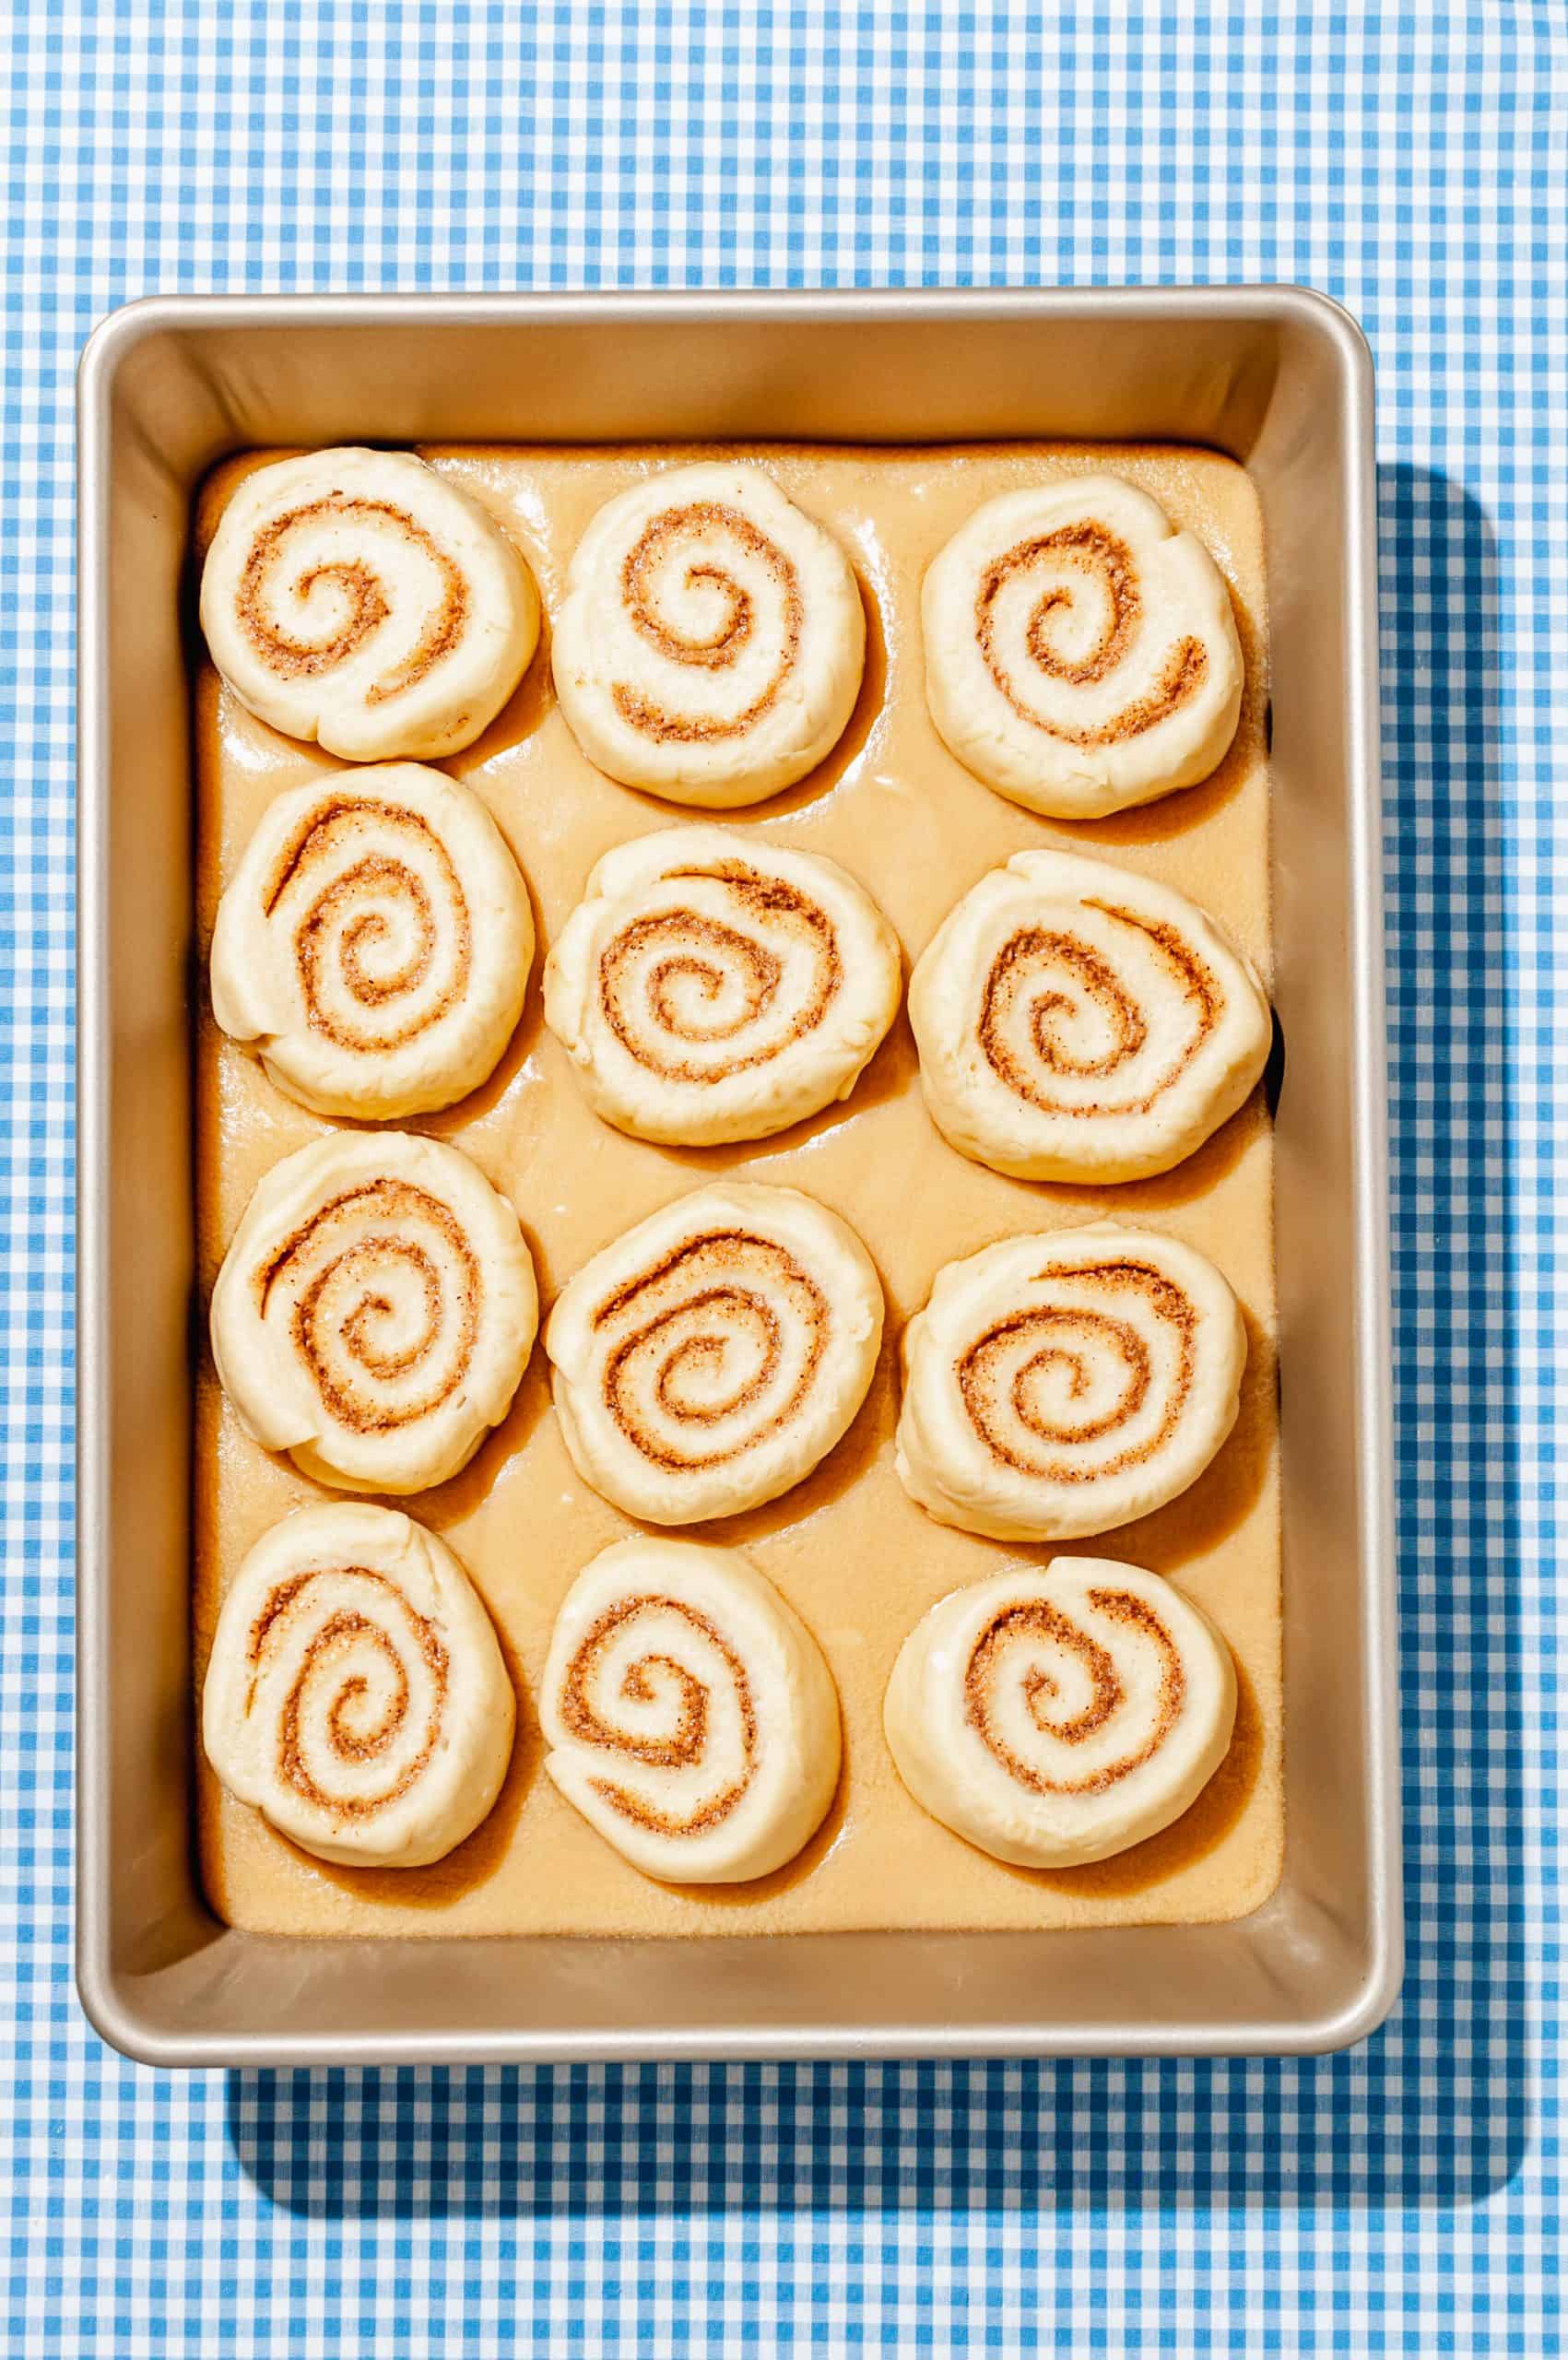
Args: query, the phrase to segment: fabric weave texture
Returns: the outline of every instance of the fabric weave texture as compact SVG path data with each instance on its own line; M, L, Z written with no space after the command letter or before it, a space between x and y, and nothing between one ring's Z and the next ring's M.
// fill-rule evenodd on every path
M1562 1057L1552 909L1562 855L1552 771L1568 695L1568 20L1554 6L922 7L376 0L136 0L98 9L20 0L0 65L9 221L0 472L0 1046L5 1052L4 1582L0 1588L0 2194L6 2224L0 2347L18 2354L898 2352L1527 2354L1559 2349L1560 2037L1554 1383L1563 1310L1552 1206ZM72 369L89 327L113 305L147 291L1233 281L1310 282L1352 308L1377 355L1409 1973L1394 2020L1350 2055L1302 2061L158 2076L121 2062L87 2030L71 1987L73 675Z

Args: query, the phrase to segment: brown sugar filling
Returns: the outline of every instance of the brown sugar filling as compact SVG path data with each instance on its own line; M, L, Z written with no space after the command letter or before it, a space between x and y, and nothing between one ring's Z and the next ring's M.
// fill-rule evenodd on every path
M341 1821L364 1822L395 1802L413 1788L428 1764L440 1735L448 1686L449 1664L446 1649L433 1623L419 1614L387 1578L361 1565L314 1569L279 1584L269 1594L253 1625L247 1655L253 1670L246 1710L253 1709L263 1666L268 1651L286 1643L289 1626L308 1607L311 1589L319 1580L348 1579L387 1593L405 1615L430 1675L433 1695L428 1725L419 1749L406 1761L393 1782L374 1794L343 1795L324 1789L306 1762L301 1725L309 1689L368 1646L384 1658L392 1672L390 1697L380 1719L369 1729L350 1725L354 1708L369 1691L363 1672L347 1672L324 1716L327 1745L333 1760L356 1766L375 1762L395 1742L407 1717L411 1693L408 1673L395 1637L383 1622L355 1607L333 1608L307 1638L279 1713L276 1767L281 1780L308 1803Z
M1143 609L1135 560L1126 543L1103 525L1086 520L1021 541L995 559L982 574L976 594L975 626L979 647L991 678L1012 710L1023 720L1060 739L1085 748L1116 743L1142 734L1180 708L1196 691L1207 671L1207 655L1200 641L1185 636L1167 653L1154 685L1114 716L1095 725L1079 725L1043 714L1026 701L1003 665L995 644L995 606L1001 590L1012 578L1047 560L1101 583L1106 597L1106 620L1097 641L1082 657L1066 658L1054 644L1050 625L1057 610L1073 605L1073 587L1058 581L1046 589L1032 611L1025 636L1030 655L1043 675L1073 687L1090 686L1110 676L1126 657Z
M325 562L307 569L289 586L302 601L320 581L334 584L344 593L349 610L340 629L328 639L310 643L289 635L267 608L266 586L274 569L286 562L288 539L305 527L329 519L364 526L373 534L388 530L417 548L436 568L441 590L411 649L397 666L365 690L365 702L374 706L417 686L463 635L468 617L468 587L459 566L418 520L391 502L355 497L335 490L267 521L253 537L237 590L237 618L253 649L268 668L282 677L319 677L357 655L393 611L371 563L358 558Z
M325 873L326 881L296 920L293 938L307 1019L311 1028L344 1050L371 1055L404 1046L450 1013L467 989L472 962L472 931L467 902L444 844L419 813L378 799L329 797L305 817L279 858L262 906L268 918L297 888L307 891L312 873ZM328 1006L323 985L327 960L335 958L340 985L356 1006L375 1012L419 990L428 977L439 946L438 917L426 884L412 862L380 847L387 835L416 844L440 877L453 947L448 988L406 1022L375 1028L352 1026ZM371 974L366 959L387 941L390 926L383 907L371 906L354 915L357 903L399 903L411 915L412 948L395 971ZM353 858L354 843L368 836L371 848Z
M1121 1102L1109 1095L1070 1104L1050 1095L1035 1073L1013 1050L1019 1004L1032 991L1026 1022L1031 1049L1043 1075L1108 1080L1140 1053L1148 1039L1146 1017L1100 950L1060 928L1020 927L999 950L984 980L976 1031L986 1063L1009 1089L1042 1112L1088 1120L1109 1114L1147 1114L1183 1074L1208 1041L1224 1010L1220 983L1195 949L1173 925L1092 899L1084 904L1145 936L1166 962L1193 1013L1192 1028L1174 1059L1139 1098ZM1073 991L1038 979L1055 970L1100 1010L1112 1033L1111 1046L1097 1059L1076 1059L1054 1029L1054 1019L1074 1012Z
M1046 1268L1035 1283L1063 1279L1102 1291L1112 1304L1136 1292L1175 1338L1178 1362L1155 1434L1100 1460L1055 1459L1020 1452L1008 1432L1009 1421L1043 1445L1079 1448L1103 1441L1138 1414L1147 1400L1153 1375L1149 1350L1133 1322L1112 1310L1067 1304L1021 1312L995 1325L965 1351L957 1363L957 1380L973 1428L993 1456L1019 1473L1055 1483L1087 1483L1103 1480L1155 1457L1176 1430L1193 1382L1197 1320L1191 1304L1180 1288L1149 1265L1128 1261ZM1032 1398L1032 1380L1049 1365L1067 1370L1071 1399L1089 1391L1088 1360L1096 1351L1112 1353L1122 1364L1122 1385L1114 1403L1097 1419L1056 1425L1040 1416ZM1002 1371L1021 1339L1036 1346L1002 1392Z
M619 682L610 691L618 712L629 726L661 742L715 742L744 735L774 703L797 658L805 611L797 571L790 558L738 509L723 502L699 502L665 511L651 521L623 560L621 589L631 623L663 657L684 666L719 672L733 664L754 633L754 600L742 584L713 560L693 559L685 571L688 584L708 584L721 594L725 609L719 626L706 638L691 639L675 631L658 611L654 583L656 569L680 542L712 531L727 535L765 567L781 589L783 607L781 646L776 665L759 693L743 711L728 719L671 714L643 692Z
M606 1408L628 1441L654 1464L684 1473L725 1464L783 1429L798 1412L811 1389L827 1340L830 1316L827 1300L812 1277L785 1247L749 1232L712 1232L678 1247L647 1273L620 1286L595 1313L594 1326L631 1323L607 1354L603 1381ZM794 1316L806 1321L808 1340L799 1369L784 1400L762 1415L785 1354L781 1317L761 1289L764 1278L786 1295ZM722 1374L725 1360L749 1343L751 1373L730 1391L713 1399L698 1399L683 1389L683 1379L700 1368ZM760 1414L738 1444L713 1445L711 1428L752 1409ZM652 1431L640 1408L649 1392L664 1415L690 1441Z
M313 1213L254 1274L262 1316L265 1317L273 1289L282 1282L293 1290L289 1333L327 1410L341 1425L357 1434L385 1433L416 1422L440 1407L462 1383L473 1356L481 1292L479 1270L465 1233L450 1208L423 1189L388 1176L336 1196ZM414 1340L395 1354L378 1351L373 1340L373 1324L392 1309L384 1286L394 1266L412 1273L425 1302L425 1325ZM393 1406L365 1398L353 1384L353 1366L376 1382L404 1377L433 1352L453 1316L457 1322L457 1337L442 1376L416 1398ZM327 1289L347 1280L358 1292L330 1337L322 1333L323 1304ZM399 1233L397 1222L425 1225L440 1237L453 1267L444 1272L417 1237ZM347 1379L334 1371L334 1349L351 1364Z
M825 910L788 883L727 861L711 868L674 871L669 881L701 878L722 881L751 931L744 932L694 910L668 910L633 920L604 947L598 967L600 1013L618 1041L638 1063L675 1081L709 1084L767 1063L819 1026L842 984L843 967L835 930ZM772 1010L784 973L783 962L765 938L770 930L806 942L812 959L811 983L805 997L760 1046L741 1048L719 1064L665 1055L663 1044L704 1044L748 1036ZM704 1026L683 1018L675 995L680 986L715 1003L735 976L741 985L741 1009L729 1020ZM632 998L632 977L643 975L643 999ZM650 967L644 963L650 950L664 951Z
M1097 1589L1089 1592L1091 1604L1108 1618L1141 1631L1160 1650L1161 1669L1153 1725L1142 1745L1078 1778L1050 1778L1009 1746L996 1724L992 1706L1008 1653L1035 1640L1062 1650L1081 1664L1091 1682L1089 1702L1070 1718L1053 1722L1047 1713L1060 1688L1049 1671L1037 1665L1025 1673L1022 1691L1032 1717L1043 1732L1066 1747L1081 1744L1099 1734L1126 1705L1126 1694L1112 1652L1045 1599L1034 1599L1005 1609L988 1625L973 1647L964 1675L965 1717L996 1759L1020 1784L1039 1794L1102 1794L1147 1763L1167 1740L1181 1712L1186 1688L1180 1652L1157 1613L1145 1600L1128 1592Z
M621 1814L650 1831L671 1836L691 1836L722 1823L742 1799L755 1771L758 1725L750 1687L743 1664L708 1616L683 1601L666 1596L641 1596L608 1608L593 1623L565 1670L558 1700L560 1716L571 1735L580 1742L650 1765L678 1770L700 1767L706 1752L710 1718L709 1692L699 1677L661 1648L635 1658L621 1674L620 1693L629 1702L649 1705L657 1700L652 1674L660 1670L675 1684L678 1705L673 1726L666 1737L644 1738L606 1718L592 1699L600 1663L609 1643L629 1625L646 1614L673 1614L704 1637L720 1655L734 1683L742 1729L744 1774L682 1817L663 1811L612 1779L594 1779L594 1788Z

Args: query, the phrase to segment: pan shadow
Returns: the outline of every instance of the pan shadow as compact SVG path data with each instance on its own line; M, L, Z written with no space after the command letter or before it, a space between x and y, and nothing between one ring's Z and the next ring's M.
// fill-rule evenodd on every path
M786 1893L807 1880L836 1845L847 1815L850 1785L849 1738L844 1731L844 1757L832 1800L819 1826L795 1858L766 1876L730 1885L671 1883L667 1890L711 1908L732 1907L743 1916L762 1902Z
M474 785L472 773L536 734L557 702L551 667L552 626L542 600L538 643L528 667L506 703L475 740L456 753L443 759L443 765L458 771L467 784ZM504 825L501 809L491 807L499 824Z
M1236 733L1223 759L1208 777L1183 790L1102 818L1073 821L1074 839L1086 850L1164 844L1193 830L1226 808L1245 783L1267 740L1268 688L1256 615L1234 584L1227 582L1244 662L1244 690Z
M526 1445L540 1420L551 1408L548 1371L541 1344L536 1342L505 1419L490 1432L468 1464L442 1484L419 1494L418 1519L440 1533L471 1516L490 1493L491 1488ZM537 1267L538 1243L525 1224L525 1234Z
M1047 1870L996 1865L1020 1882L1081 1897L1123 1898L1151 1890L1177 1872L1191 1868L1215 1849L1239 1821L1256 1785L1264 1756L1264 1729L1256 1693L1244 1666L1238 1660L1236 1717L1231 1745L1223 1761L1190 1808L1172 1825L1111 1858L1073 1869Z
M486 1883L503 1862L515 1841L518 1820L540 1770L544 1751L542 1736L531 1706L522 1661L498 1621L495 1629L517 1701L516 1729L508 1770L491 1811L472 1834L445 1858L411 1873L407 1870L356 1868L297 1853L315 1875L371 1909L383 1904L400 1914L411 1908L431 1916ZM297 1848L279 1838L292 1853Z
M837 1130L870 1110L905 1093L917 1072L918 1060L902 1003L889 1030L861 1073L849 1095L763 1139L699 1147L659 1145L652 1150L665 1161L688 1169L698 1182L741 1166L749 1170L772 1157L798 1153L826 1134Z
M1510 1058L1512 1006L1494 897L1511 861L1510 770L1495 670L1503 588L1486 513L1456 481L1402 464L1379 471L1386 577L1383 646L1394 1108L1397 1538L1405 1653L1408 1979L1390 2024L1345 2053L1292 2059L954 2061L230 2073L227 2130L238 2164L270 2201L307 2221L367 2220L586 2220L633 2252L642 2223L671 2217L819 2220L838 2213L1022 2221L1042 2249L1075 2213L1168 2234L1173 2214L1208 2228L1222 2208L1290 2236L1297 2220L1419 2210L1447 2216L1506 2189L1526 2159L1539 2092L1522 1967L1527 1815L1513 1806L1525 1776L1518 1563L1539 1550L1523 1527L1518 1337L1539 1313L1524 1290ZM1471 946L1464 960L1432 961L1434 897L1439 921ZM1484 1673L1474 1684L1421 1669L1417 1646ZM1125 1529L1113 1545L1162 1570L1147 1536L1134 1548ZM1455 2136L1432 2136L1434 2106L1452 2118Z

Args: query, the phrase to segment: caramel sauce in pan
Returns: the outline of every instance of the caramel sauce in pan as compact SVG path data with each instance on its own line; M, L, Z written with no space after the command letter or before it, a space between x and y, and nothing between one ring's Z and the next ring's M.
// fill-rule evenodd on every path
M338 1935L548 1932L648 1936L911 1927L979 1929L1229 1919L1258 1906L1277 1883L1281 1858L1279 1563L1270 1133L1259 1093L1188 1162L1164 1177L1102 1190L1013 1182L964 1160L940 1139L925 1111L908 1023L902 1015L848 1101L769 1141L704 1150L660 1149L626 1139L594 1116L540 1015L538 968L600 855L630 836L702 818L611 783L577 753L551 690L546 641L515 696L477 744L442 764L482 796L517 854L532 892L541 947L519 1032L492 1080L457 1107L408 1125L460 1144L518 1205L546 1301L597 1248L670 1198L721 1175L799 1186L849 1219L877 1261L888 1297L887 1339L870 1398L837 1450L794 1493L690 1537L743 1546L796 1607L822 1645L843 1701L845 1776L825 1825L796 1862L752 1886L662 1888L615 1855L544 1779L533 1700L558 1603L584 1562L634 1528L576 1477L561 1444L537 1348L510 1416L461 1476L403 1504L453 1544L488 1600L521 1697L513 1772L489 1821L445 1862L413 1870L343 1869L308 1859L200 1771L200 1848L206 1886L219 1915L248 1929ZM1160 877L1209 909L1268 975L1264 572L1259 506L1243 469L1200 450L1078 444L925 450L770 447L763 455L785 490L841 537L857 570L867 608L867 682L843 741L812 778L721 823L836 857L880 901L913 962L960 894L1017 850L1055 845ZM1013 1560L1051 1555L941 1528L906 1498L893 1473L898 1338L941 1263L1011 1233L1125 1218L1183 1236L1218 1261L1246 1313L1250 1355L1237 1431L1187 1495L1138 1523L1061 1551L1121 1558L1169 1575L1215 1616L1238 1658L1241 1705L1231 1757L1184 1820L1114 1860L1059 1872L1009 1869L928 1819L902 1788L880 1733L881 1692L902 1636L937 1598ZM1103 820L1057 824L1020 809L970 776L937 740L925 705L918 592L927 560L981 501L1042 478L1108 467L1139 484L1207 542L1232 586L1248 675L1237 742L1213 779L1159 803ZM533 566L548 614L559 606L570 553L599 504L649 471L712 452L627 449L428 452L499 516ZM200 1280L206 1290L257 1177L279 1157L331 1127L282 1096L214 1026L203 995L198 1015ZM290 1506L331 1496L242 1435L204 1356L197 1396L196 1678L226 1585L245 1550ZM205 670L197 682L200 940L205 951L219 891L269 796L339 764L255 723ZM197 534L206 535L249 460L231 462L206 487Z

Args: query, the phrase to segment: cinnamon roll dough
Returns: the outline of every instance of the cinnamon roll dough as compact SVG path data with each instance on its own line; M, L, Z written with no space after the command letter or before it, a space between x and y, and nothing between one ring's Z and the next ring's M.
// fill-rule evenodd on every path
M237 485L213 536L203 570L199 615L212 659L242 703L275 728L354 761L450 754L474 742L510 697L532 658L539 632L539 602L531 574L513 543L479 502L411 454L347 447L304 454L261 467Z
M538 1698L548 1774L565 1799L633 1865L651 1877L693 1883L726 1883L760 1878L793 1859L820 1823L839 1781L841 1741L838 1697L819 1647L786 1601L737 1552L640 1536L602 1551L573 1581L557 1620Z
M877 1363L883 1323L882 1290L869 1256L846 1221L800 1191L732 1182L685 1195L601 1250L560 1292L546 1330L555 1403L571 1459L588 1481L626 1513L660 1525L682 1525L734 1514L775 1498L806 1477L843 1435L863 1402Z
M476 1088L494 1068L518 1021L533 954L534 933L526 890L508 846L482 801L461 785L423 765L402 762L336 773L276 796L254 831L218 907L211 950L213 1014L226 1033L258 1055L271 1080L303 1104L324 1115L391 1118L446 1106Z
M1109 1223L1008 1238L938 1270L927 1303L903 1333L904 1392L897 1435L897 1472L910 1496L939 1521L996 1539L1051 1540L1110 1530L1148 1514L1185 1491L1208 1467L1235 1422L1247 1350L1244 1325L1233 1292L1214 1263L1177 1239Z
M553 675L561 707L583 751L612 778L687 805L726 808L761 799L805 777L843 736L858 697L865 655L865 618L853 569L840 543L780 489L765 467L729 460L658 472L606 502L573 552L553 642Z
M1241 709L1244 665L1228 589L1213 558L1195 534L1176 530L1157 502L1119 474L1039 484L984 502L933 560L922 593L926 689L933 721L949 748L974 774L1031 810L1067 820L1098 817L1163 796L1210 775L1232 742Z
M767 1137L848 1095L893 1020L902 988L899 940L867 892L836 862L714 826L688 826L638 838L601 858L549 956L545 974L545 1020L568 1051L595 1109L623 1131L648 1140L702 1145Z
M697 1186L721 1178L793 1185L843 1216L873 1253L887 1298L887 1334L870 1392L843 1443L786 1494L690 1537L738 1548L802 1617L826 1657L842 1701L845 1772L823 1828L796 1861L742 1886L670 1884L649 1878L613 1850L545 1776L536 1713L522 1711L512 1771L488 1820L444 1862L385 1872L312 1861L197 1764L201 1875L220 1917L257 1931L346 1937L553 1934L640 1940L881 1928L1017 1929L1233 1918L1266 1898L1280 1862L1279 1536L1268 1113L1261 1092L1171 1174L1116 1189L1020 1183L956 1154L933 1127L902 1016L834 1117L745 1147L670 1148L627 1138L595 1112L532 987L512 1045L491 1081L451 1109L407 1125L458 1145L520 1210L546 1304L607 1242ZM916 959L963 892L1025 847L1070 850L1168 883L1213 914L1267 979L1269 972L1263 547L1256 497L1244 471L1218 454L1166 449L968 445L946 449L772 448L756 455L852 556L868 614L867 691L852 732L811 783L730 824L753 843L826 854L863 884ZM926 1301L937 1268L1015 1233L1082 1225L1110 1211L1120 1221L1183 1238L1217 1262L1245 1309L1249 1347L1236 1428L1190 1491L1107 1540L1060 1544L1129 1558L1169 1577L1221 1627L1238 1665L1237 1733L1223 1764L1183 1819L1115 1859L1059 1871L1012 1869L958 1840L914 1802L897 1774L881 1729L882 1696L901 1646L929 1605L1030 1552L937 1523L905 1493L894 1472L898 1334ZM975 779L937 739L925 702L919 592L931 558L986 499L1038 482L1110 469L1133 478L1213 551L1232 588L1247 665L1242 724L1220 773L1184 796L1106 820L1059 826L1020 808ZM465 1471L406 1505L454 1547L489 1609L517 1686L536 1699L561 1601L587 1559L635 1528L572 1465L536 1352L503 1422ZM488 807L527 877L542 948L559 941L596 861L662 824L654 808L583 757L540 663L482 743L445 765ZM258 1180L324 1127L214 1026L203 995L196 1010L198 1286L204 1300ZM573 551L606 501L647 475L710 454L533 448L430 452L431 464L487 504L526 558L553 616ZM244 1432L204 1351L196 1361L195 1656L197 1688L222 1599L249 1547L291 1509L332 1495ZM218 898L272 797L324 773L326 757L267 731L204 666L195 681L199 954L205 953ZM249 460L226 464L204 495L201 538Z
M1020 1564L952 1593L928 1611L900 1649L884 1702L884 1730L901 1776L924 1810L996 1858L1032 1868L1065 1868L1108 1858L1167 1827L1189 1808L1220 1766L1230 1745L1237 1707L1234 1667L1222 1637L1206 1615L1161 1577L1131 1564L1093 1558L1057 1558L1043 1568Z
M330 1135L284 1159L258 1185L220 1268L211 1302L211 1350L220 1380L246 1430L266 1448L289 1452L302 1470L329 1485L408 1494L446 1480L465 1464L508 1408L531 1350L538 1318L532 1261L512 1207L458 1150L421 1137L395 1133Z
M1264 1071L1273 1032L1268 1003L1253 966L1198 906L1158 881L1073 853L1021 851L966 893L931 940L911 978L910 1009L926 1102L938 1128L960 1151L1018 1178L1109 1184L1152 1176L1179 1164L1239 1108Z
M298 1510L270 1529L246 1555L227 1594L212 1641L203 1692L202 1738L208 1761L235 1799L255 1807L281 1833L323 1860L408 1869L442 1859L485 1819L500 1790L513 1749L514 1694L489 1618L462 1566L443 1541L400 1512L356 1501Z

